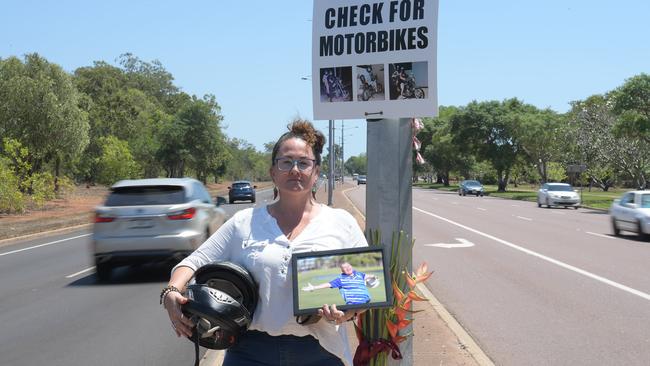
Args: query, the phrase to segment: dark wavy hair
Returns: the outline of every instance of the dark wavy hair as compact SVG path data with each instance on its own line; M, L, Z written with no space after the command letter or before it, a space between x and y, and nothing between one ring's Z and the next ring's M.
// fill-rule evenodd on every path
M325 137L322 132L314 128L313 124L308 121L300 119L296 119L287 126L289 131L285 133L278 139L273 148L271 157L272 165L275 165L275 160L280 147L284 141L293 138L299 138L306 142L311 148L316 161L316 165L321 166L321 155L325 141Z

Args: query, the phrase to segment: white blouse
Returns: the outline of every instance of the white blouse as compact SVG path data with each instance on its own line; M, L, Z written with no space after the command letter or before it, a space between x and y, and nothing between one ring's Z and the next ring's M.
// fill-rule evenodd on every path
M308 325L298 325L293 314L293 299L291 257L292 253L362 247L368 246L364 235L356 221L347 211L322 205L320 211L309 223L297 237L290 241L283 234L276 221L269 213L266 206L246 209L238 212L222 226L204 243L197 250L174 267L185 266L195 270L204 265L216 261L230 261L241 265L247 269L259 286L259 299L250 328L276 336L286 334L301 336L312 335L317 339L323 348L342 359L346 365L352 365L352 357L348 342L346 326L338 326L322 321Z

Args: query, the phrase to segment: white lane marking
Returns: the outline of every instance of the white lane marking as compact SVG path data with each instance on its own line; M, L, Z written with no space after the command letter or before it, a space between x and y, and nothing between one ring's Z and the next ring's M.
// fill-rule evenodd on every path
M531 218L520 216L515 216L520 219L529 221L533 221L533 219Z
M640 291L616 282L571 265L522 247L491 235L469 227L421 209L413 207L413 209L420 212L464 229L495 241L511 248L541 259L566 269L619 289L650 301L650 294Z
M475 244L465 239L461 238L456 238L454 239L461 243L451 243L453 244L444 243L428 244L424 244L424 246L437 247L450 249L455 248L462 248L471 247L475 245Z
M477 207L477 209L483 211L487 211L487 209L479 207Z
M601 234L588 231L584 232L591 235L592 235L609 239L617 239L614 237L610 236Z
M6 255L13 254L25 251L42 247L51 245L70 240L88 236L93 235L91 234L85 234L77 236L76 236L51 242L38 245L21 249L8 252L4 253L0 253L0 257Z
M91 266L93 267L88 268L72 274L66 276L66 278L72 278L77 276L86 272L88 272L95 269L95 266Z

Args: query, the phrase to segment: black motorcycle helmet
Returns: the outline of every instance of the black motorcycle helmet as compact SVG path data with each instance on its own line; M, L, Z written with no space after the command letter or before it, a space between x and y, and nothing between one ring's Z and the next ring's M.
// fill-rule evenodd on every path
M201 346L212 349L226 349L235 344L250 325L258 299L258 288L252 277L245 268L230 262L219 262L206 265L198 269L194 275L195 283L187 286L186 296L189 302L182 305L182 312L196 323L191 340Z

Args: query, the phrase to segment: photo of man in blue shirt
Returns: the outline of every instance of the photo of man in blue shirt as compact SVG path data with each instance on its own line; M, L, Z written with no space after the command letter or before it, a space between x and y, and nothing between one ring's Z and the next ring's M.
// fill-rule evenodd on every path
M378 285L378 280L376 276L363 273L354 270L350 263L345 262L340 265L341 273L336 278L329 282L314 286L314 285L309 284L301 289L304 291L313 291L319 289L330 288L334 288L338 289L345 302L346 305L363 304L372 301L367 287L370 282L374 286Z

